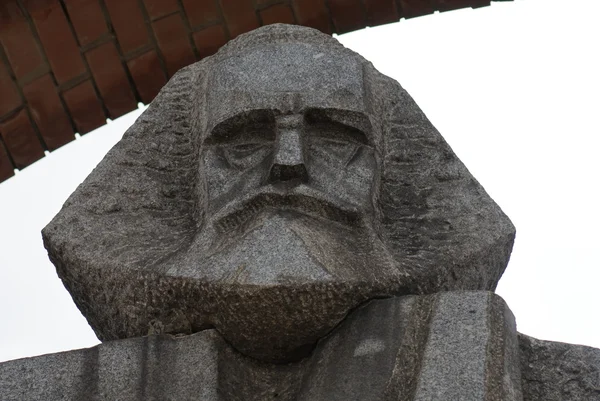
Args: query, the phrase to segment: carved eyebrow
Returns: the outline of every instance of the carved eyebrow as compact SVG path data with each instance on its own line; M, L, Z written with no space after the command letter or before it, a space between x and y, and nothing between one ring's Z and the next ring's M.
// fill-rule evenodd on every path
M356 142L367 145L374 145L371 139L372 133L371 123L367 116L360 113L345 110L325 109L309 109L305 114L306 121L311 125L330 124L334 124L345 130L344 135Z
M255 137L258 131L264 136L263 140L270 140L275 139L275 118L273 112L269 110L253 110L241 113L225 120L216 125L211 131L204 143L208 145L215 144L242 141Z

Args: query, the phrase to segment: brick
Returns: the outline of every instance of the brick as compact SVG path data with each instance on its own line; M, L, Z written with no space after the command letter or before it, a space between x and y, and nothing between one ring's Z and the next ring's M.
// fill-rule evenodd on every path
M282 4L269 7L261 11L260 14L263 25L267 25L277 23L295 24L295 20L291 8L287 5L280 5Z
M28 104L31 115L36 124L41 135L50 151L54 150L73 140L74 134L69 118L63 107L51 76L47 74L30 83L23 88L23 92Z
M250 31L259 27L259 23L251 0L220 0L222 12L230 35L232 39L243 33Z
M219 12L216 0L181 0L190 25L191 27L195 27L220 20L221 16Z
M319 30L330 35L333 31L330 22L329 13L325 4L325 0L293 0L292 2L293 8L298 24L314 28Z
M490 0L436 0L437 5L437 9L441 11L447 11L464 8L476 8L485 6L489 6L491 2Z
M285 0L254 0L257 9L262 9L275 4L280 4Z
M66 82L86 72L76 41L72 33L61 6L57 0L26 0L24 2L38 32L38 34L55 77L59 84Z
M69 111L79 134L84 134L104 125L106 122L106 117L101 102L98 98L91 81L87 80L68 90L62 92L62 96Z
M127 64L139 94L143 103L147 104L151 102L153 98L157 95L161 88L166 84L167 80L157 55L155 51L149 51L134 59L130 60Z
M137 0L104 0L109 13L113 28L117 36L121 50L125 54L149 44L148 32L141 9Z
M0 183L13 176L14 174L14 167L11 162L7 150L1 140L0 142Z
M436 8L432 5L433 1L413 0L398 0L401 8L401 17L407 18L411 18L434 13L435 9Z
M37 136L29 118L25 110L23 109L7 120L0 123L0 133L5 145L13 160L16 168L21 169L31 164L44 156L44 150Z
M4 115L14 110L22 104L21 99L19 94L15 83L10 76L4 64L0 62L0 116Z
M332 18L336 31L339 34L356 30L366 27L365 12L359 0L329 0L329 5Z
M128 79L114 44L111 42L102 45L91 50L86 53L86 57L91 71L103 101L109 113L109 118L114 119L136 108L137 104L135 97L130 87Z
M195 46L201 58L207 57L217 52L218 49L227 42L227 37L223 25L215 25L194 33L193 38Z
M0 40L11 66L17 81L31 74L39 73L47 68L43 54L34 37L29 25L19 7L15 1L6 1L0 3Z
M367 20L367 26L376 26L384 24L396 22L399 20L399 16L395 1L396 0L365 0L365 4Z
M69 17L81 46L85 46L97 40L108 33L108 28L101 8L98 0L63 0L66 6Z
M145 7L148 14L151 20L154 20L165 16L166 15L179 11L177 0L144 0Z
M168 75L171 76L181 68L194 62L195 58L187 32L184 26L183 20L179 14L175 14L152 23L158 46L162 54L165 61Z

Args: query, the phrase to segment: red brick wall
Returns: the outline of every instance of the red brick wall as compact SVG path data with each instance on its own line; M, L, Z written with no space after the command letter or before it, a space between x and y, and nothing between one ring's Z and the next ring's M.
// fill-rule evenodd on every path
M15 168L22 169L44 156L44 151L52 151L75 139L75 133L84 134L105 124L107 118L114 119L136 108L138 102L149 103L167 81L178 69L213 53L229 39L263 25L279 22L300 24L313 27L327 33L341 33L418 16L457 8L487 6L491 0L1 0L0 6L0 183L12 176Z

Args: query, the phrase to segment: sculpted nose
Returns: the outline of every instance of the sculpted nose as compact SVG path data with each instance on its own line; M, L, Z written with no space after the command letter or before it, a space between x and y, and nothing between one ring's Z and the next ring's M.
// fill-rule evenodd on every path
M308 182L308 176L304 160L304 153L299 130L295 129L288 129L279 131L273 162L270 170L269 177L269 182L285 181L297 179L303 182Z

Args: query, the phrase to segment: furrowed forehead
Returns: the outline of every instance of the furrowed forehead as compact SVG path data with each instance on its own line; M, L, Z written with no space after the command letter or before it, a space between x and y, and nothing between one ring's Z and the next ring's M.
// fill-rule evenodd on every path
M251 110L262 109L276 110L282 113L292 113L311 108L336 109L365 113L362 61L350 52L343 49L332 51L326 51L319 46L302 43L282 43L242 52L220 61L213 66L208 84L207 97L208 129L231 117Z
M233 116L219 123L209 132L205 143L217 143L223 140L227 140L239 135L243 136L245 131L260 128L269 128L274 131L276 125L281 128L282 124L282 119L276 120L279 117L288 115L290 114L282 114L277 111L260 109L247 111ZM366 138L365 143L375 144L373 129L370 119L366 114L349 110L308 108L300 111L294 115L310 124L314 124L333 123L345 126L360 131Z

